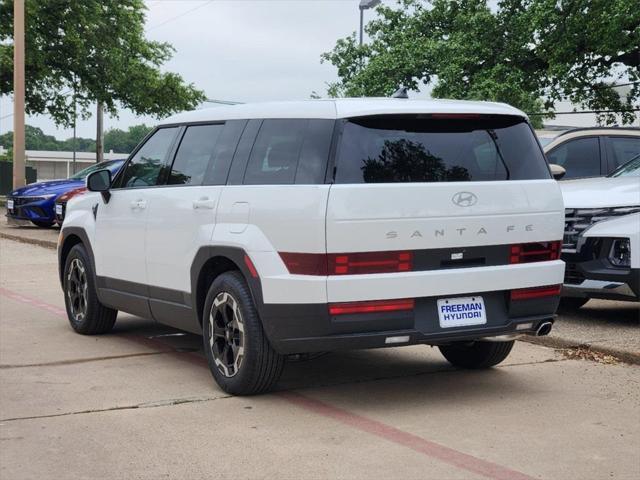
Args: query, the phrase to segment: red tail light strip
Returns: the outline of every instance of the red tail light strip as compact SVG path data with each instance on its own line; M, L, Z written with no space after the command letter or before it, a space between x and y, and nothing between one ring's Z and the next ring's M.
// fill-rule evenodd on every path
M388 252L376 252L333 254L316 254L279 252L279 254L290 273L306 275L338 275L388 273L411 271L413 266L413 253L409 251L392 251Z
M561 241L554 241L550 242L540 242L530 243L511 245L510 250L510 264L527 263L542 261L556 260L560 258Z
M512 290L510 296L512 301L515 300L524 300L547 297L552 296L556 296L560 295L561 289L561 285L553 285L551 286L547 286L530 288L522 289Z
M336 315L379 312L389 312L413 310L415 305L415 299L401 299L397 300L390 300L370 301L329 304L329 311L330 315Z

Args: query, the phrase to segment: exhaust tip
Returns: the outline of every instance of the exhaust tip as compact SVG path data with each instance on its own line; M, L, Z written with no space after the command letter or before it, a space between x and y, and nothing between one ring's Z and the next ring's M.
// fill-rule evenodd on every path
M549 321L545 321L547 322L542 322L539 326L536 332L536 336L545 336L549 334L551 332L553 323Z

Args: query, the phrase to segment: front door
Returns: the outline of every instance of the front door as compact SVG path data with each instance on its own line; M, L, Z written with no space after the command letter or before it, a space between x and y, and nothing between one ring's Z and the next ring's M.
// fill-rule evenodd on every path
M143 315L149 311L144 308L145 304L147 278L145 260L145 234L149 203L149 192L155 188L179 129L174 127L158 129L132 157L114 183L108 203L100 202L96 212L96 237L94 243L94 254L99 285L109 295L114 295L119 303L121 295L126 295L131 302L131 307L120 309Z

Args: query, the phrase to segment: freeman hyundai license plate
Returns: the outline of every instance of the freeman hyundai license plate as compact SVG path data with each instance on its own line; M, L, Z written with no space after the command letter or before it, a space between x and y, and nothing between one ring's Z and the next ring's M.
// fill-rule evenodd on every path
M56 215L62 215L63 206L60 204L56 204L55 207L55 211Z
M465 326L486 324L487 320L484 302L482 296L476 296L472 297L465 297L442 299L438 299L437 304L440 328Z
M14 207L14 201L12 200L7 200L7 209L10 211L12 211Z

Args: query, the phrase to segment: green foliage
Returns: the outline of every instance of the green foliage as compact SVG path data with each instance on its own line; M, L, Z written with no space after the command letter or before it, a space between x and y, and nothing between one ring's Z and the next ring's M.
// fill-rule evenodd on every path
M119 129L111 129L105 132L105 151L109 152L112 150L117 153L130 153L133 149L146 135L152 129L143 124L129 127L127 131ZM51 135L47 135L39 128L27 125L25 127L25 142L27 150L62 151L73 151L74 147L74 141L72 137L65 140L59 140ZM96 143L94 139L76 137L75 144L76 151L87 152L95 152L96 148ZM0 135L0 145L6 149L11 150L13 145L13 132L10 132Z
M627 110L620 117L623 123L630 123L637 117L630 109L639 107L640 83L635 83L624 99L610 86L623 81L638 82L640 78L640 11L637 0L500 0L495 8L490 8L486 0L398 0L398 7L383 6L377 8L378 18L366 26L371 41L360 48L354 35L338 40L333 50L322 55L322 59L337 67L340 80L328 87L329 96L388 96L401 85L416 90L431 84L433 97L497 101L509 103L527 112L553 116L554 101L567 100L588 110ZM602 115L601 120L611 124L616 120L616 115ZM533 120L539 123L542 117L536 116Z
M103 102L106 112L116 116L118 107L127 108L137 113L162 117L181 110L192 109L205 98L203 92L188 84L177 74L161 72L158 68L172 57L173 49L169 44L146 40L144 36L145 10L144 0L26 0L26 109L28 114L49 114L56 123L68 126L73 122L74 91L79 114L85 119L90 115L89 108L97 101ZM13 59L13 0L0 0L0 94L12 93Z
M137 145L153 128L142 124L129 127L128 131L124 131L120 129L111 129L106 132L104 138L105 151L112 151L117 152L130 153Z

